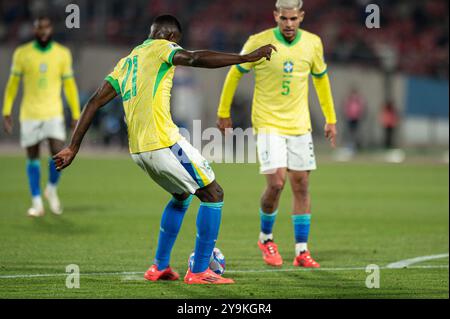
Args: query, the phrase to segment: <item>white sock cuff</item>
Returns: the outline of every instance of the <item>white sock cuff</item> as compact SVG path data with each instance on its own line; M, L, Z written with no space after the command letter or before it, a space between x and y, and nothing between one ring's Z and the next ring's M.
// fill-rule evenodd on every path
M263 243L268 240L273 240L273 234L267 234L260 232L259 239L262 243Z
M296 243L295 248L296 257L297 256L301 254L299 253L301 253L308 250L307 245L307 243Z

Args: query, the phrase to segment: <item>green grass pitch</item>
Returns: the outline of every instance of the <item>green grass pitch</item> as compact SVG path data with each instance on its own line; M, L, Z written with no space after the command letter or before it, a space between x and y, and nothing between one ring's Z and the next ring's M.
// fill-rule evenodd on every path
M275 270L264 265L256 243L259 231L259 200L264 181L257 171L257 165L213 165L219 182L225 190L225 204L218 246L227 258L227 276L235 279L236 284L229 286L188 286L181 281L151 283L143 280L142 275L154 258L161 213L170 197L160 189L126 156L113 158L81 156L64 172L59 193L66 211L59 218L49 212L41 219L30 219L24 215L29 204L24 157L2 156L0 160L0 298L449 298L448 258L419 263L408 269L384 269L387 264L408 258L447 253L449 249L448 165L407 164L403 165L322 163L312 177L313 214L310 241L311 252L322 265L322 270L295 269L292 265L294 254L293 232L290 216L290 186L284 190L274 234L285 262L281 269ZM172 256L172 265L183 276L186 270L188 257L194 247L196 214L199 203L195 199L187 214ZM367 274L364 269L369 263L381 266L380 289L368 289L365 285ZM80 289L67 289L65 271L68 264L77 264L81 270ZM47 170L43 169L42 176L46 178Z

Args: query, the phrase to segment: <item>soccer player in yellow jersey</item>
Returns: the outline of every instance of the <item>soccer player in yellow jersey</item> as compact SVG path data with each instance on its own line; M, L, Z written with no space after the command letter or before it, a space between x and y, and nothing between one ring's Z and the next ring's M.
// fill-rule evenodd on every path
M258 243L266 263L273 266L281 266L283 262L273 238L272 230L278 211L279 199L287 178L289 178L293 194L292 217L296 243L294 265L304 267L319 267L318 263L311 257L307 245L311 215L310 195L308 189L310 171L315 170L316 165L311 134L311 126L308 102L308 80L311 73L323 113L326 119L325 134L334 147L336 135L336 119L326 64L324 60L322 43L319 36L298 28L306 15L302 8L303 2L299 0L278 0L274 14L277 24L276 28L267 30L250 37L243 48L243 55L263 43L273 43L278 49L270 61L261 61L241 64L231 68L225 82L218 112L218 127L223 131L232 127L230 109L233 97L242 75L254 69L256 82L252 110L252 121L257 140L258 157L260 164L260 172L266 176L267 185L261 199L260 217L261 221L261 230Z
M13 124L11 113L21 78L23 82L23 97L20 109L20 124L21 146L27 150L27 172L32 198L32 206L28 211L28 216L37 217L44 215L44 208L41 196L40 181L40 142L48 140L51 154L54 155L63 148L66 135L63 108L61 97L61 89L63 85L66 98L71 110L74 128L80 114L78 93L72 70L72 58L69 49L52 40L53 27L49 18L42 17L35 20L34 25L35 40L20 46L14 52L10 77L5 90L3 109L4 128L8 134L12 134ZM54 161L49 158L49 179L44 193L49 202L51 211L58 215L62 213L62 208L57 193L57 186L60 174L56 169Z
M209 68L217 68L242 63L252 63L265 58L269 59L274 48L271 44L263 46L243 55L219 53L208 51L185 51L177 44L181 37L181 26L175 17L167 15L156 18L152 25L149 38L142 44L133 49L129 55L120 60L112 72L106 78L104 83L91 98L84 109L69 146L54 157L59 171L69 165L77 154L83 138L97 110L118 95L122 97L128 128L130 153L133 159L154 181L173 196L163 212L156 256L154 263L145 274L146 280L177 280L180 276L169 267L170 254L183 220L184 215L190 204L193 195L197 196L201 202L197 218L197 233L193 266L189 268L184 280L187 284L228 284L233 282L214 273L208 266L218 236L223 202L223 191L215 179L214 173L202 155L181 136L170 115L170 95L176 65Z

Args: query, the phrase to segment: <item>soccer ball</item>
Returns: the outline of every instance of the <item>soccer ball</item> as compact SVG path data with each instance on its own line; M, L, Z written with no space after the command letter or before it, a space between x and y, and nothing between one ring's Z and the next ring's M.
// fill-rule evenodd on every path
M214 249L210 258L209 268L214 272L219 275L223 275L225 271L225 265L226 265L225 261L225 257L222 252L218 248L214 248ZM194 252L190 255L189 260L189 268L191 269L193 268L194 258L195 253Z

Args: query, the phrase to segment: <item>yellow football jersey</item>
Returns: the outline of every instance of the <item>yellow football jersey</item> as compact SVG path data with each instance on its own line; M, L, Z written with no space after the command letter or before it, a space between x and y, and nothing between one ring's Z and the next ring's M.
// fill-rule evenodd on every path
M259 47L270 43L276 46L278 52L274 52L270 61L264 59L254 63L247 63L236 66L244 74L254 69L256 82L252 110L252 120L255 131L266 129L274 130L280 134L289 135L302 135L311 131L311 125L308 100L309 75L320 77L326 74L327 68L324 58L322 41L318 36L299 28L295 41L290 43L285 40L278 27L267 30L255 35L251 36L245 44L242 53L246 55Z
M112 72L106 79L122 97L128 128L130 153L142 153L172 146L177 143L181 136L178 128L173 122L170 111L170 99L175 69L172 63L173 55L182 48L175 43L164 40L156 40L148 39L142 45L138 46L126 57L120 60Z
M20 109L20 120L47 120L56 117L63 117L63 107L61 95L62 81L67 78L73 77L72 64L72 57L69 49L55 42L51 42L44 50L34 41L25 44L17 48L14 53L11 71L14 75L23 77L23 97Z

